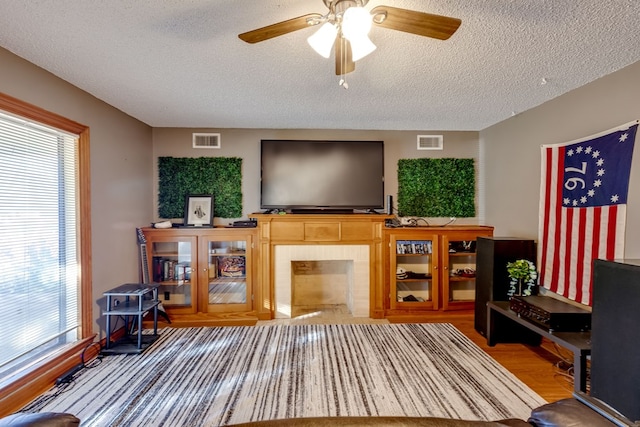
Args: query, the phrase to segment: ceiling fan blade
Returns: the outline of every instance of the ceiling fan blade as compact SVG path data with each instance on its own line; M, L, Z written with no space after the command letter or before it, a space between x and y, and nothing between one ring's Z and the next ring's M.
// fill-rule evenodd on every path
M428 37L444 40L448 39L457 30L461 23L460 19L403 9L387 6L378 6L371 11L371 15L374 17L373 22L382 27ZM380 18L386 15L384 19L377 18L377 14Z
M312 13L277 23L257 29L240 34L237 36L242 40L248 43L255 43L263 41L299 30L310 27L309 20L319 19L323 16L316 13Z
M351 46L348 40L342 37L338 36L336 39L334 46L335 60L335 69L336 75L344 75L351 72L355 71L355 63L352 59L352 55Z

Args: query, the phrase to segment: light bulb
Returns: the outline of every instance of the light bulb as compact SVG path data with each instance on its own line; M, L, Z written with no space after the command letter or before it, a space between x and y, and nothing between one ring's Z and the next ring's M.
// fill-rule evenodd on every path
M310 46L319 54L325 58L329 58L337 34L337 30L336 26L328 22L326 22L313 34L307 39Z
M350 7L343 14L341 27L343 36L351 41L352 39L368 35L372 24L372 17L367 10L359 6L357 7Z

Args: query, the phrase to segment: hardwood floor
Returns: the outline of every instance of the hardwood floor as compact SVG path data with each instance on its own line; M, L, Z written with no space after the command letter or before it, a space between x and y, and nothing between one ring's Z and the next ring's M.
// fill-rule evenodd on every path
M474 329L474 317L473 310L465 311L433 312L427 317L426 322L439 323L451 323L465 335L543 398L550 402L571 397L573 389L573 378L566 372L570 367L569 363L572 359L572 353L562 348L558 348L551 342L544 340L540 347L529 346L522 344L498 344L492 348L488 346L485 338ZM258 324L293 324L326 323L389 323L383 319L353 318L340 306L309 307L301 310L297 316L291 319L276 319L269 321L259 321ZM412 317L404 316L390 319L391 323L416 323L425 322L425 316L419 317Z

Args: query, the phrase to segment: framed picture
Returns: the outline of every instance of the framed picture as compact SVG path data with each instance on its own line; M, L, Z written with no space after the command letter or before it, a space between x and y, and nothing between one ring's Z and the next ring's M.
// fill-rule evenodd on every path
M187 195L185 203L184 226L195 226L208 227L212 226L214 204L213 195Z

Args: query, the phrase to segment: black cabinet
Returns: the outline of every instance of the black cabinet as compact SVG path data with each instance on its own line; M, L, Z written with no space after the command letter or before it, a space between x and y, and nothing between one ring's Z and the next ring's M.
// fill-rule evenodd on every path
M484 336L486 336L487 318L487 301L507 301L510 281L506 267L507 263L520 259L526 259L536 263L536 246L534 240L508 237L477 237L476 248L476 291L474 321L475 329Z

